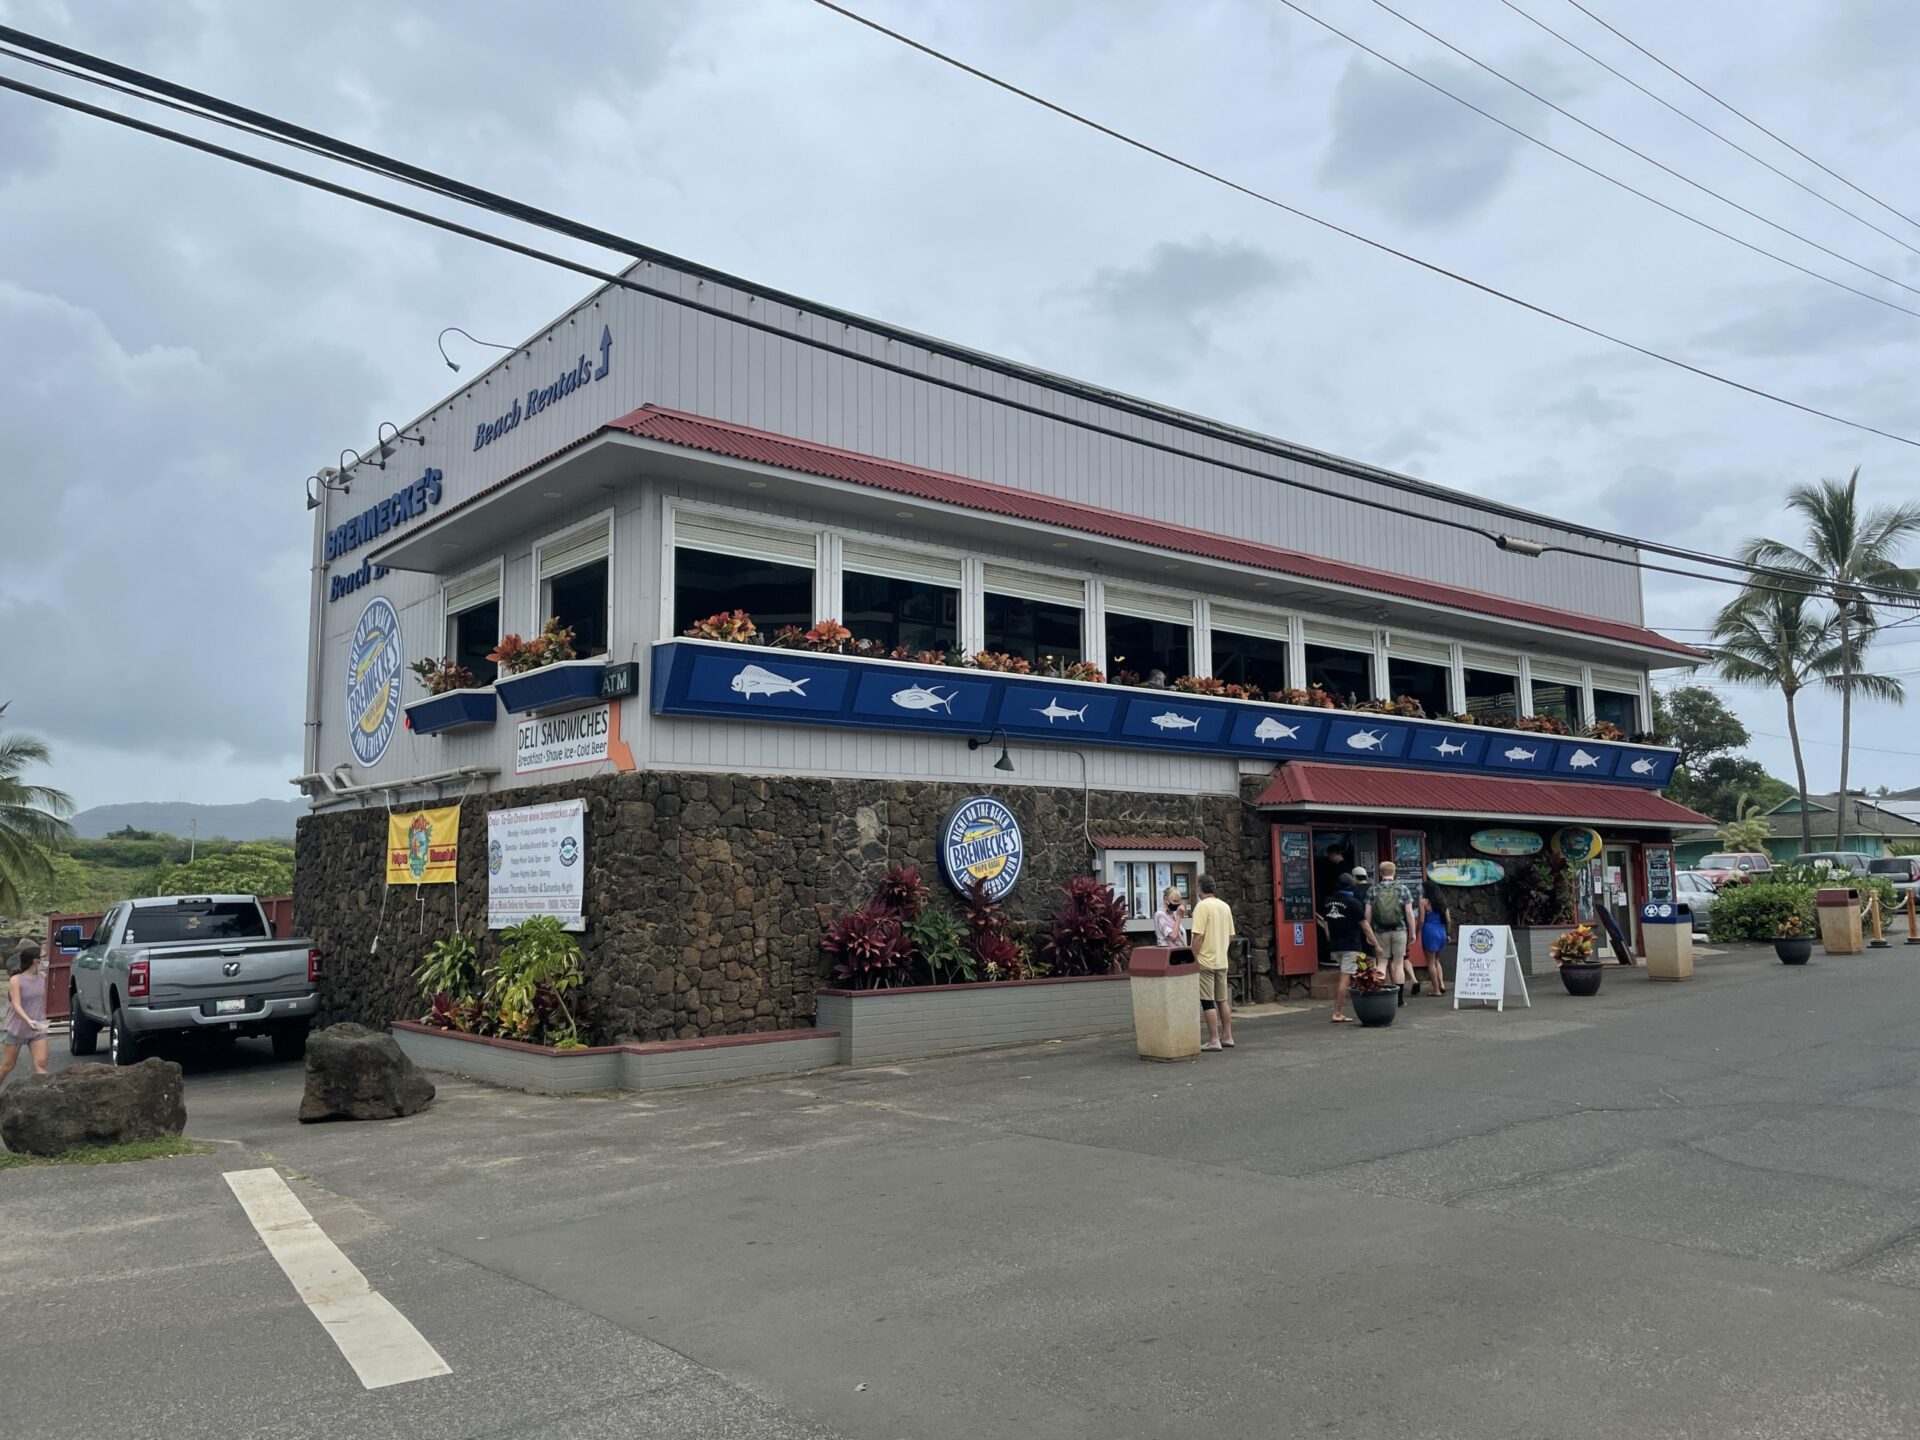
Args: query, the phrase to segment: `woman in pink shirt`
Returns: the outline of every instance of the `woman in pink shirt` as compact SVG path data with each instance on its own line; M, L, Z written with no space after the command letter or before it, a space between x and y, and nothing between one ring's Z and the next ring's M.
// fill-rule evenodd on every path
M1163 907L1155 916L1157 944L1164 947L1183 948L1188 945L1187 929L1183 916L1184 899L1176 888L1169 886L1163 894Z
M32 942L23 943L9 967L10 974L7 983L5 1024L0 1033L0 1082L4 1082L18 1061L20 1048L27 1047L32 1058L36 1075L48 1074L47 1024L45 1017L45 978L40 972L40 947Z

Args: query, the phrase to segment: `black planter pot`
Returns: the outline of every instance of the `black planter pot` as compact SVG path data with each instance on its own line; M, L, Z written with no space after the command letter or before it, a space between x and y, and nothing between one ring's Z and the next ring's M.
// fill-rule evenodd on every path
M1560 977L1568 993L1573 996L1588 997L1596 995L1600 989L1604 966L1598 963L1564 964L1559 966Z
M1396 985L1376 991L1361 993L1357 992L1350 995L1355 1017L1362 1026L1387 1026L1393 1023L1399 1007L1400 987Z
M1775 939L1774 946L1778 957L1784 964L1797 965L1806 964L1810 958L1813 940L1811 936Z

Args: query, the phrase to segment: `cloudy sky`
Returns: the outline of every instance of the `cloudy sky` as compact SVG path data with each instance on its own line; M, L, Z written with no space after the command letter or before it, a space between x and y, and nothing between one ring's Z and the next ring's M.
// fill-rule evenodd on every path
M1859 467L1875 500L1914 496L1920 452L1737 395L1530 317L1069 125L799 0L579 4L533 24L524 4L264 3L0 0L0 18L793 291L1458 488L1720 552L1752 532L1790 533L1777 503L1790 484ZM80 802L287 797L299 763L309 526L301 478L449 388L433 339L446 324L509 342L535 330L585 288L577 278L3 93L0 100L0 700L58 748L56 777ZM862 1L866 11L1035 89L1320 214L1604 328L1774 391L1920 437L1920 321L1791 272L1618 191L1362 54L1274 0ZM1757 26L1747 5L1594 0L1593 10L1840 173L1920 220L1920 10L1899 0L1780 0ZM1515 2L1894 233L1895 244L1675 118L1494 0L1417 8L1444 38L1684 173L1863 265L1920 288L1920 229L1873 207L1679 86L1560 0ZM1308 9L1526 130L1740 236L1920 310L1919 297L1712 201L1471 67L1368 0L1301 0ZM1910 717L1869 706L1857 728L1856 779L1920 786ZM1725 592L1700 582L1649 577L1649 620L1694 639ZM1779 702L1728 690L1770 769L1791 775ZM1887 636L1878 664L1920 686L1920 625ZM1807 752L1815 788L1834 784L1838 750L1821 742ZM1817 741L1836 739L1837 710L1816 703L1802 724ZM44 80L1 57L0 73Z

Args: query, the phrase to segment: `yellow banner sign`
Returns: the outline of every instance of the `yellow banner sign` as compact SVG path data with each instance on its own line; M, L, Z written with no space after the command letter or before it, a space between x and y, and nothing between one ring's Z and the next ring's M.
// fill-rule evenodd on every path
M454 883L456 879L460 806L456 806L389 815L387 882L394 885Z

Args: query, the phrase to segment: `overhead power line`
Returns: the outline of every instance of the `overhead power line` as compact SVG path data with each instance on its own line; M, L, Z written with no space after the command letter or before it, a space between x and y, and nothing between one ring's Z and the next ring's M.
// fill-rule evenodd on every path
M0 86L344 198L816 350L1071 427L1280 485L1478 535L1500 545L1503 537L1486 528L1179 448L917 370L640 282L110 110L0 76ZM1022 381L1033 381L1036 371L774 291L508 199L225 101L103 61L101 67L217 112L202 117L230 122L258 138L276 140L514 218L526 213L534 224L629 253L818 315ZM1803 593L1804 581L1790 573L1558 522L1544 522L1608 545L1637 547L1737 572L1726 577L1654 564L1638 557L1543 543L1539 549L1687 578ZM1285 459L1304 457L1261 438L1074 382L1047 377L1048 383L1084 399L1193 433ZM1435 489L1310 451L1304 458L1346 474L1427 499L1453 500L1464 507L1531 520L1539 518L1492 501ZM0 37L88 61L92 58L0 25ZM1915 609L1913 594L1870 587L1883 596L1876 604ZM1790 580L1788 588L1764 583L1770 575Z
M1684 73L1598 15L1578 0L1567 0L1575 8L1628 45L1699 93L1851 190L1907 223L1920 229L1920 222L1829 167Z

